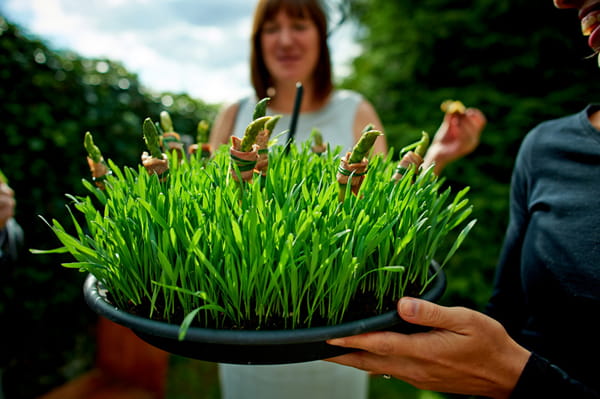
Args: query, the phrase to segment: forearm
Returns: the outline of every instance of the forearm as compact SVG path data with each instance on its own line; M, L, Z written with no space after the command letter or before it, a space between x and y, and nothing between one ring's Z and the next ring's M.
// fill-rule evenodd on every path
M422 168L425 169L429 168L431 165L435 165L433 170L436 175L439 176L443 170L451 160L446 159L443 155L442 146L438 143L433 142L429 149L424 158Z

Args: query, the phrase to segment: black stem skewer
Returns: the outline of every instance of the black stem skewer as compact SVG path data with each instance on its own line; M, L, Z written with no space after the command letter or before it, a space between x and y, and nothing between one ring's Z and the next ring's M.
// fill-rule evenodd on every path
M303 93L303 87L302 83L298 82L296 84L296 92L294 106L293 111L291 117L290 125L287 139L286 143L285 152L288 153L290 146L294 140L296 132L297 121L299 114L302 101Z

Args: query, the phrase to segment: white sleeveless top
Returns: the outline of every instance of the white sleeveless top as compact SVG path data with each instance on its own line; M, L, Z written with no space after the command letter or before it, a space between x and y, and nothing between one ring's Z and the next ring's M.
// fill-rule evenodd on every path
M317 128L321 131L324 141L330 145L332 149L338 146L342 146L344 151L350 151L355 142L353 133L356 111L363 98L359 93L348 90L334 90L327 104L321 109L317 111L301 113L298 117L294 141L298 145L309 140L312 129ZM255 96L242 98L239 102L239 108L233 130L233 135L243 137L245 129L251 121L257 100ZM284 131L289 131L292 114L281 114L282 116L272 134L272 138ZM278 143L284 145L288 136L286 133L279 138ZM268 107L267 115L277 114Z
M231 364L219 364L221 399L284 399L367 399L369 376L366 372L349 367L323 361L314 361L296 364L250 366ZM341 145L344 151L350 151L354 144L353 129L356 111L363 98L359 93L346 90L335 90L328 103L320 111L303 113L298 116L295 140L297 145L309 139L313 128L320 129L324 140L332 149ZM242 138L246 127L250 123L257 100L254 95L241 99L232 134ZM291 114L283 114L272 134L272 138L289 129ZM282 145L287 141L287 133L279 138L278 142ZM267 115L274 115L273 111L267 108Z

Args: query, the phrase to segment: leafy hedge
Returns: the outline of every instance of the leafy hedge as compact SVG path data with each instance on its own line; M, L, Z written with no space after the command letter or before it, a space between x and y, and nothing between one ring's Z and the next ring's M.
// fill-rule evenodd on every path
M141 152L145 149L141 129L143 118L150 116L157 119L161 110L168 110L178 131L194 136L199 119L213 120L217 108L183 94L151 94L141 87L136 75L129 72L120 64L109 60L86 59L72 53L54 51L42 41L28 36L17 26L0 16L0 110L2 150L0 154L0 168L7 176L17 198L16 218L25 230L27 248L49 248L58 246L57 239L37 215L64 220L68 200L64 193L84 193L81 178L90 178L83 141L85 131L90 130L105 156L120 164L132 165L138 163ZM59 267L62 258L54 256L34 256L24 251L18 265L0 273L0 318L4 331L11 336L0 344L0 369L7 368L3 379L7 397L33 397L85 368L92 361L93 349L88 332L96 318L86 307L81 298L82 276Z
M528 131L543 120L552 119L581 110L589 102L597 101L600 82L596 57L589 59L591 52L581 32L575 10L556 10L551 1L469 0L423 0L418 2L407 0L353 0L353 16L361 27L359 33L363 51L353 64L353 73L343 84L361 92L372 101L384 124L389 144L399 149L423 130L434 133L442 119L440 104L446 99L459 99L469 106L480 108L489 120L477 150L466 158L447 167L444 174L453 186L471 185L470 197L478 223L447 269L449 286L446 298L449 303L482 307L489 297L490 287L508 218L508 190L513 163L521 141Z

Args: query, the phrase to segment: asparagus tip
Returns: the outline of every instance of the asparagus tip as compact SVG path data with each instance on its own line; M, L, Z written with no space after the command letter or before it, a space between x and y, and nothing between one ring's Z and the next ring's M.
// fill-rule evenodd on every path
M84 138L84 147L87 152L89 157L96 163L101 162L102 156L100 149L96 146L93 140L93 137L90 131L86 131Z
M160 148L160 141L158 131L154 123L151 118L147 117L143 123L143 133L144 139L152 157L162 159L162 152Z
M209 125L207 121L205 120L201 120L198 122L197 129L197 142L200 143L205 143L209 141L209 134L208 136L209 129Z
M422 131L422 135L420 140L415 150L415 153L422 157L424 157L427 151L430 141L428 132Z
M349 158L349 163L361 162L362 160L371 149L374 145L376 138L384 134L378 130L368 130L363 132L359 140L354 147Z
M160 114L160 125L163 131L166 132L174 132L174 128L173 125L172 120L169 113L168 112L163 110Z
M258 102L255 106L252 120L255 120L265 116L266 114L267 107L269 100L270 102L270 97L266 97L258 101Z

